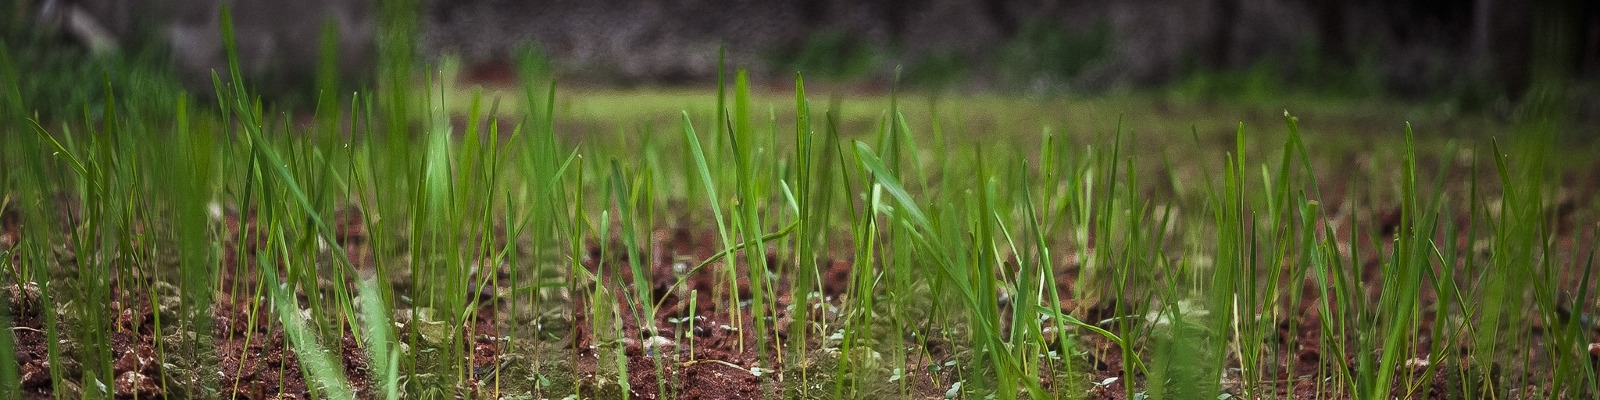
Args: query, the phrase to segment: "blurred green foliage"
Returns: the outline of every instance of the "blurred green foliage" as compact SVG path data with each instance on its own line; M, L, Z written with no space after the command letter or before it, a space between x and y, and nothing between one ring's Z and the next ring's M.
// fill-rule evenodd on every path
M115 104L133 115L146 115L153 112L170 112L182 88L172 69L165 49L150 45L125 48L119 52L92 54L83 46L35 18L24 1L0 9L0 21L6 21L6 27L0 33L0 107L12 114L7 117L37 117L42 121L88 118L97 120L104 111L109 88L118 99Z
M1244 68L1220 68L1200 66L1198 62L1192 60L1185 76L1168 87L1171 92L1187 97L1246 102L1263 101L1288 95L1312 95L1332 100L1373 98L1386 95L1382 73L1375 57L1369 53L1347 63L1330 61L1314 44L1301 44L1292 59L1268 58L1257 61Z
M912 86L942 89L959 85L969 77L970 65L972 61L961 53L952 51L943 51L927 55L909 64L905 68L901 77L903 82Z
M780 70L800 72L807 77L831 81L871 79L878 73L889 69L891 63L900 63L900 81L908 86L941 89L957 86L990 73L994 77L981 83L1006 88L1037 89L1041 82L1048 88L1060 88L1106 57L1113 47L1111 27L1104 19L1087 29L1077 29L1042 20L1025 23L1016 36L1001 46L974 51L938 50L917 54L899 49L900 44L877 44L844 30L832 29L811 35L800 44L773 52L770 61Z
M848 80L861 78L878 68L886 49L873 45L849 32L834 29L812 35L802 43L791 48L778 51L772 58L772 62L782 70L797 71L810 78L820 78L826 80Z
M1096 62L1108 55L1113 47L1110 23L1103 19L1085 31L1078 30L1041 20L1036 20L1026 23L1014 38L1001 48L996 56L1003 84L1010 86L1032 87L1042 82L1056 86L1077 77Z

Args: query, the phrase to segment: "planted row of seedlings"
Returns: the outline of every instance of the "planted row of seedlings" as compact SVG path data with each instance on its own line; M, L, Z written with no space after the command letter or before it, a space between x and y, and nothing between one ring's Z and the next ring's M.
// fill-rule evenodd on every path
M1150 397L1447 398L1584 397L1596 395L1593 180L1552 150L1555 127L1527 125L1514 140L1419 150L1406 130L1402 152L1366 172L1333 163L1347 155L1317 153L1287 113L1285 134L1249 136L1241 125L1230 151L1156 163L1137 137L1119 130L1092 138L1046 133L1025 141L980 140L1014 133L947 130L936 116L917 128L893 101L869 131L843 131L837 107L815 111L798 76L792 111L757 110L743 72L717 88L713 113L681 116L676 132L581 136L559 132L554 87L527 83L519 120L502 125L498 106L473 97L464 120L447 114L441 83L415 94L403 80L374 95L328 96L309 122L265 111L234 66L226 80L218 77L214 108L181 98L169 115L125 115L114 97L81 121L38 121L13 109L4 143L1 261L7 278L0 351L0 390L8 398L757 398L1145 398Z

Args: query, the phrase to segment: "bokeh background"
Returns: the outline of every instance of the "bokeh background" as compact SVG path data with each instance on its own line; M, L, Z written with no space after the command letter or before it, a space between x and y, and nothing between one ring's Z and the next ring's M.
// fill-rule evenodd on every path
M886 91L897 80L906 87L956 92L995 92L1034 95L1085 95L1156 88L1218 98L1276 96L1288 92L1356 99L1386 97L1438 104L1462 112L1510 116L1531 97L1557 102L1581 120L1600 121L1600 2L1576 0L1349 0L1159 0L1057 1L1050 0L800 1L656 0L630 1L396 0L423 15L393 15L377 0L288 0L266 1L166 0L4 0L4 42L14 67L30 75L16 98L43 112L94 102L104 77L134 93L168 79L201 94L211 91L210 70L225 68L218 21L220 4L232 4L244 70L268 97L309 103L321 60L335 56L340 86L353 89L371 86L386 17L418 22L399 33L410 36L417 61L458 65L468 79L489 83L511 81L531 57L565 85L616 87L712 85L715 81L719 49L726 49L728 64L749 70L754 82L784 85L799 71L809 80L861 91Z

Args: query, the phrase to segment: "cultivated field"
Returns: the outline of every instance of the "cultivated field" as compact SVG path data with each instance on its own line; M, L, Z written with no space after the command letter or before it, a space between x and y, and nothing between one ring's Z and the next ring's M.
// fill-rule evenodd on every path
M1600 334L1594 256L1600 225L1600 151L1591 131L1532 106L1501 120L1398 102L1343 102L1304 98L1228 101L1169 93L1123 93L1094 98L836 90L808 95L801 77L756 88L732 66L716 88L636 90L562 89L529 75L509 86L478 87L447 72L407 85L333 98L311 111L275 111L257 101L236 70L219 74L215 99L179 98L161 112L135 112L115 99L75 120L42 120L9 110L0 145L0 265L6 302L0 341L0 390L6 398L970 398L1592 398L1600 393Z

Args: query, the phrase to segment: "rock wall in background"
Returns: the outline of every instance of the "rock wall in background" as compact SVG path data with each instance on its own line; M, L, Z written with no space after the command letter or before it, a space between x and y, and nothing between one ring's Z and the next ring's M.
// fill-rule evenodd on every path
M273 0L267 1L157 0L151 2L168 10L156 33L170 44L176 65L189 84L210 87L210 71L215 70L221 75L227 72L227 63L221 41L220 4L231 4L235 36L242 72L263 81L285 81L309 84L318 69L324 34L336 36L337 64L345 79L358 81L370 78L375 52L375 24L372 0ZM327 31L330 23L335 31Z
M1402 95L1460 88L1467 79L1487 83L1509 94L1528 86L1530 55L1536 9L1558 9L1566 60L1573 75L1600 76L1600 5L1585 1L1445 0L1119 0L1101 1L991 0L854 1L838 0L741 1L731 0L550 0L423 0L420 52L427 58L456 53L469 63L506 63L524 43L535 43L568 79L614 84L704 83L714 79L718 47L726 44L730 63L751 69L754 79L783 81L797 68L849 80L883 83L898 65L911 77L943 77L977 87L1063 87L1086 90L1170 83L1201 70L1228 71L1259 69L1295 78L1296 71L1355 70L1380 81L1374 83ZM233 0L242 61L252 74L300 79L314 71L324 22L338 22L341 71L371 71L374 51L374 0ZM172 46L178 66L191 78L208 84L207 70L225 65L217 39L217 0L78 0L117 32L133 32L140 26ZM1324 79L1325 75L1302 75L1302 79Z

